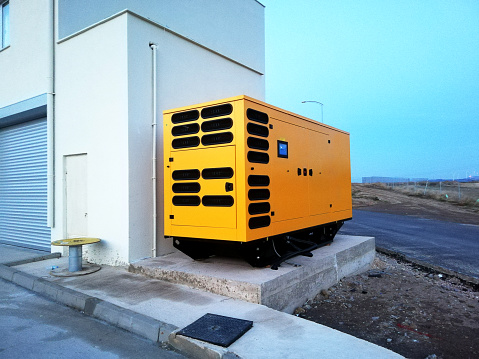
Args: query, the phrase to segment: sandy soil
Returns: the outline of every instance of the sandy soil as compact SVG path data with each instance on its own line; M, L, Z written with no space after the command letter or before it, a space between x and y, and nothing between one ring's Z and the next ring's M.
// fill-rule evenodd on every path
M408 263L378 253L372 268L369 272L344 279L328 290L320 293L312 300L296 310L295 314L309 320L323 324L390 349L408 358L479 358L479 288L438 272L432 273ZM472 207L468 208L436 200L407 195L381 188L353 184L353 207L375 211L416 216L462 223L479 224L479 209Z
M413 196L397 191L389 189L385 187L373 185L353 184L352 188L353 196L353 208L364 209L371 211L414 216L453 222L479 225L479 205L473 206L463 206L448 202L419 196Z
M392 350L408 358L479 358L479 293L472 288L462 284L458 279L439 274L427 273L382 254L377 254L373 267L369 272L344 279L327 291L323 291L314 299L296 310L296 314L306 319L317 322Z

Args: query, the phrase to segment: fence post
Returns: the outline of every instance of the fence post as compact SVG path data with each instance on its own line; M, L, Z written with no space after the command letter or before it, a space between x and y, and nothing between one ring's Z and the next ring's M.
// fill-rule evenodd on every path
M461 199L461 194L460 187L460 183L458 180L458 195L460 201Z
M428 187L428 182L427 180L424 192L424 195L426 195L427 185Z

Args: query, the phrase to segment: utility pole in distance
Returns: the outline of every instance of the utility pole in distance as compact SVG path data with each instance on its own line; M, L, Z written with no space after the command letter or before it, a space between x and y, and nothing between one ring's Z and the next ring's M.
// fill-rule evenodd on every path
M302 103L316 103L321 105L321 122L324 123L323 118L323 103L322 103L318 101L310 100L312 101L302 101Z

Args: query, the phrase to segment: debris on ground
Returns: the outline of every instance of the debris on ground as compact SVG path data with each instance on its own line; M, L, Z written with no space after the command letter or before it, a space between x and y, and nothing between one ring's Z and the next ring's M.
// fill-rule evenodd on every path
M405 263L383 254L378 253L370 270L362 274L346 278L327 290L323 290L313 299L295 311L298 316L333 328L392 350L408 358L432 359L455 358L479 358L479 293L475 287L465 284L458 279L444 274L425 271L409 263Z

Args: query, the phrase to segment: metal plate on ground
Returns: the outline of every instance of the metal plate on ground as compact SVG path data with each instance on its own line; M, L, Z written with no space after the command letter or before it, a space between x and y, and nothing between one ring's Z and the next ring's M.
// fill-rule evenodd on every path
M253 322L251 321L234 318L208 313L205 315L181 330L177 334L200 340L220 346L227 347L237 340L253 326Z

